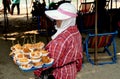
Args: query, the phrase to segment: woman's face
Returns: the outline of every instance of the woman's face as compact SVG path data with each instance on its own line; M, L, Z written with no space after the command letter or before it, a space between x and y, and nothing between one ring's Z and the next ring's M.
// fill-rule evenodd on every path
M61 26L62 20L56 20L56 24L58 28Z

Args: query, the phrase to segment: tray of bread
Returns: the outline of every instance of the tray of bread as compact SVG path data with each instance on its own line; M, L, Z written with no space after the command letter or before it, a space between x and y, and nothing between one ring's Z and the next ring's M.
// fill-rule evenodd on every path
M42 42L37 42L39 43L31 44L23 44L25 45L16 44L11 47L11 51L9 55L11 56L15 64L17 64L21 70L26 71L30 71L35 70L39 68L44 68L52 66L52 65L54 61L54 59L49 57L48 55L49 53L48 51L44 49L45 44Z

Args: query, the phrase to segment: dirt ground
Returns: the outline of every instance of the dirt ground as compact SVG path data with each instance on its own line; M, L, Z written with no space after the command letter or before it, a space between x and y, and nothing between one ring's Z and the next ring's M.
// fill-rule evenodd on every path
M20 32L24 31L37 29L37 23L36 25L34 21L32 21L32 17L30 13L28 15L28 19L26 13L22 13L19 15L15 14L17 13L15 11L14 15L7 14L7 17L5 17L4 14L1 14L0 17L0 25L2 30L4 31L1 31L1 32L5 31L3 32L6 33L15 32L15 31L19 32L22 31ZM8 18L8 20L5 24L6 19L7 18Z

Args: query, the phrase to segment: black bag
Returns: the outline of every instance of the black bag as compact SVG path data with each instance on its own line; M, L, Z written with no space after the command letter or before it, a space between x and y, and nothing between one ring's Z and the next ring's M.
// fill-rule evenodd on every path
M35 79L55 79L53 75L52 74L53 68L49 68L49 69L42 71L41 75L40 76L40 77L35 76Z

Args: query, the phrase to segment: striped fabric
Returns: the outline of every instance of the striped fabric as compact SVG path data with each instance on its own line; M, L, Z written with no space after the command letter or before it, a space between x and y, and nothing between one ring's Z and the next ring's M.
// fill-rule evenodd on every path
M82 38L77 28L77 26L72 26L70 27L56 37L54 40L50 41L46 47L46 49L50 52L49 56L55 59L54 63L52 67L57 69L54 70L53 73L53 74L55 78L56 79L75 79L76 77L77 72L81 70L82 62L82 51L83 53L82 44ZM41 72L37 70L36 73L38 74ZM64 65L71 62L73 62L73 63L66 65ZM56 68L57 67L61 67L59 66L64 66L61 68Z
M91 37L90 36L89 41L88 45L89 43L89 48L95 48L95 42L96 40L94 39L97 39L97 48L99 48L109 45L111 42L112 36L111 35L107 35L105 36L97 36L97 38L93 37Z

